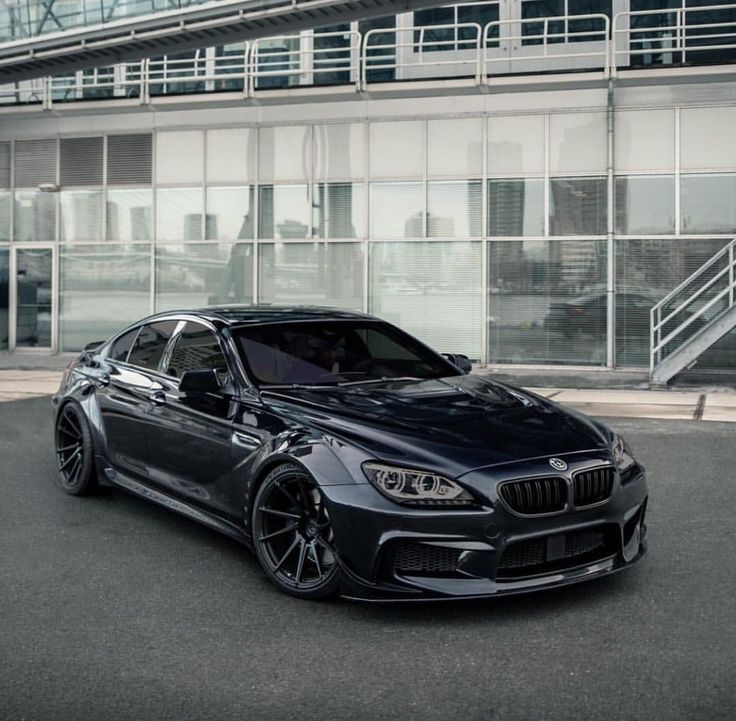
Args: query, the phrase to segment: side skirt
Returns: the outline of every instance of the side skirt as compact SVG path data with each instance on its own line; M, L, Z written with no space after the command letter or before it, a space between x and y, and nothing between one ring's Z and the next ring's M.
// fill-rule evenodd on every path
M136 495L187 517L226 535L249 547L250 544L243 531L236 525L215 515L208 513L181 500L170 496L116 471L109 467L104 467L104 474L110 484L119 487Z

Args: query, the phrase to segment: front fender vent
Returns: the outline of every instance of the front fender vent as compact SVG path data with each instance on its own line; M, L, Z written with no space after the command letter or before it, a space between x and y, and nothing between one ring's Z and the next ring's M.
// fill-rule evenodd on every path
M556 477L544 477L539 478L508 482L500 486L499 492L502 499L509 508L517 513L525 515L533 515L555 513L563 510L566 504L567 496L567 486L564 479Z

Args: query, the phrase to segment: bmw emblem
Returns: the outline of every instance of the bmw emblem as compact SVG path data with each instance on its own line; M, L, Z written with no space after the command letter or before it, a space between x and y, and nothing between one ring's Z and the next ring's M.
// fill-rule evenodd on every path
M549 463L552 468L559 471L564 471L568 468L568 464L562 459L556 457L549 459Z

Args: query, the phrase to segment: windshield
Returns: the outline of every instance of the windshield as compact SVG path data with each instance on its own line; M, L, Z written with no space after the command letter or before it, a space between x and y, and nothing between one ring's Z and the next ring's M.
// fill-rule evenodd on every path
M351 321L329 321L289 322L233 329L233 334L250 375L258 385L332 385L352 383L359 384L383 379L404 378L428 379L458 375L459 371L441 357L424 347L409 335L393 327L378 321Z

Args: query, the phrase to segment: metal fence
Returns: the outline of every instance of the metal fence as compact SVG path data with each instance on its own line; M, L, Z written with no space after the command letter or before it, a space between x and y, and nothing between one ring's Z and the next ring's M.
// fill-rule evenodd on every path
M276 89L346 84L359 93L380 82L461 77L478 86L491 85L500 75L595 72L606 79L631 68L650 67L708 66L736 61L736 3L674 9L622 12L611 18L603 14L572 15L526 19L496 20L485 24L462 22L423 26L377 28L366 31L312 32L263 39L224 48L212 48L174 57L165 57L1 86L0 104L40 103L47 108L58 102L118 97L134 97L147 104L152 96L223 91L236 92L247 98Z

